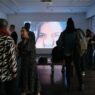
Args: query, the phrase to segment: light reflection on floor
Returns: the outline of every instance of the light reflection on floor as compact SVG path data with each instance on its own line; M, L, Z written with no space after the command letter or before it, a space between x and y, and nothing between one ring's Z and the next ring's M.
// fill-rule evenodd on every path
M51 74L52 74L51 70L51 66L49 65L40 65L36 68L38 68L38 72L40 80L42 83L47 84L51 83ZM54 67L54 82L58 82L62 80L62 75L61 71L62 67L61 65L57 65L55 66Z

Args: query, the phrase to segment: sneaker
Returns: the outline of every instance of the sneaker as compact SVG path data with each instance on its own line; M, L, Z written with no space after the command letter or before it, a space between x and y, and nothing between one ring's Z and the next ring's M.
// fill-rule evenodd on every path
M86 75L84 71L82 72L82 76L85 76Z

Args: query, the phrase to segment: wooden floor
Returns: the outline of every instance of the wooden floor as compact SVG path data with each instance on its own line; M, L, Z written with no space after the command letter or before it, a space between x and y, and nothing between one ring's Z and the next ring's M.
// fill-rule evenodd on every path
M39 76L42 86L42 88L44 95L95 95L95 71L93 70L86 70L86 76L83 77L84 87L83 91L79 92L81 91L78 91L77 86L77 81L75 73L73 77L72 75L71 81L72 80L71 84L71 88L69 92L67 91L64 85L64 82L62 77L61 68L63 67L59 66L55 66L54 71L55 72L53 78L53 84L51 81L51 67L49 66L39 66L38 68L39 72Z

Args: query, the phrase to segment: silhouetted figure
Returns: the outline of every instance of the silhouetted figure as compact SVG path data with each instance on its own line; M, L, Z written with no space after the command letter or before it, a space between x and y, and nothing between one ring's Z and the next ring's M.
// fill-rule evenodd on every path
M32 42L33 44L37 43L35 41L35 35L33 31L30 31L30 23L25 23L24 28L25 26L28 31L29 31L29 35Z
M38 64L41 65L46 65L48 62L47 57L40 57L38 61Z
M15 43L16 44L17 44L18 36L15 30L15 25L11 24L13 25L10 25L10 28L11 36L13 39Z
M76 71L78 80L79 86L78 85L79 90L82 90L82 78L80 64L80 46L79 39L77 35L76 29L75 28L74 23L72 19L73 18L68 18L67 25L66 29L62 32L57 42L57 45L61 47L64 47L64 56L66 68L66 72L67 84L67 89L69 90L71 85L69 84L71 84L70 80L70 76L72 71L71 70L71 66L72 68L71 64L73 61Z
M56 46L56 48L55 46L52 50L51 58L52 56L51 60L53 65L54 64L58 64L62 62L63 60L64 54L63 56L64 52L64 49L61 47Z

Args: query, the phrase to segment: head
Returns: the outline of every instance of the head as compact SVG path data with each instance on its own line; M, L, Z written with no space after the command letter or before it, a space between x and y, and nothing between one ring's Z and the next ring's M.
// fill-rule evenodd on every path
M92 35L92 31L90 29L86 29L86 37L91 37Z
M38 31L38 41L39 39L43 40L44 47L48 47L52 48L54 45L55 47L56 41L57 40L59 36L62 31L62 27L61 27L60 23L56 22L46 22L42 23Z
M77 28L76 31L80 33L84 36L86 36L85 32L80 28Z
M11 24L13 25L10 25L10 32L14 32L15 30L15 25Z
M68 18L67 23L66 31L69 32L74 32L75 31L75 27L74 22L72 18Z
M8 34L9 30L8 25L8 21L5 19L0 18L0 33L5 34L7 34L8 36L9 32Z
M29 32L27 28L26 27L22 27L21 32L21 38L24 39L28 39L29 37Z
M30 23L25 23L24 28L25 26L28 30L29 32L30 27Z

